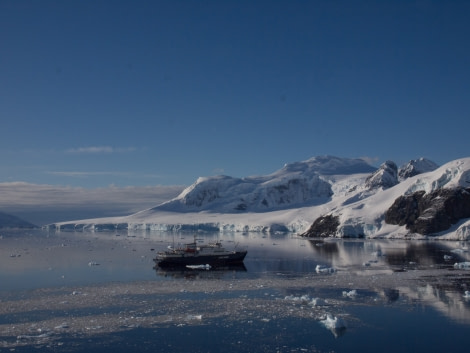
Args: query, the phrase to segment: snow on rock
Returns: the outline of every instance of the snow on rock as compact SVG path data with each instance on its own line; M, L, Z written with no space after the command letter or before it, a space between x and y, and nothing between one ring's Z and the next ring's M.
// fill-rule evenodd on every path
M412 163L414 172L421 171L418 175L413 176L398 180L396 164L388 160L378 170L361 160L326 156L320 156L305 161L287 164L279 170L269 175L240 178L221 176L200 178L176 198L155 207L128 216L93 219L56 223L48 227L53 229L78 231L154 230L171 231L268 232L287 232L304 233L318 218L328 216L330 221L323 224L320 232L308 236L391 238L424 237L407 229L405 224L393 224L385 221L385 214L398 197L419 192L429 193L439 189L470 188L470 157L450 162L432 171L422 172L434 166L424 160ZM470 238L470 220L460 219L451 228L430 235L445 239L466 240Z
M398 179L397 175L398 171L396 164L392 161L387 161L382 164L378 170L366 179L366 187L369 189L385 188L384 189L392 187L398 184Z
M343 202L339 198L335 200L335 207L330 207L331 211L325 214L337 220L339 224L335 229L329 229L330 236L337 237L377 237L400 238L409 237L418 238L423 236L406 229L406 223L393 223L386 222L385 215L390 206L400 197L407 195L412 196L414 192L430 193L435 190L451 190L446 193L452 194L455 188L470 187L470 157L450 162L431 172L421 174L407 179L388 189L378 189L364 198L358 197L343 198ZM464 222L455 228L441 229L436 233L432 231L426 234L445 239L464 240L469 238L469 223ZM469 209L456 203L454 209L462 210ZM356 195L365 193L359 190ZM457 219L451 219L451 223L457 221ZM307 232L305 236L313 236ZM410 216L410 212L405 211ZM423 217L420 221L424 221ZM461 214L466 217L464 213Z
M419 174L430 172L436 170L439 166L432 161L425 158L418 158L420 159L411 160L406 164L399 168L398 173L399 180L404 180Z
M329 180L329 176L336 175L367 173L375 169L362 160L358 159L347 159L328 156L310 158L306 161L287 164L280 170L269 175L240 178L234 178L227 176L220 176L200 178L192 185L186 189L176 198L155 208L154 210L176 211L203 210L232 213L249 211L262 212L328 202L333 195L332 184Z
M466 241L470 240L470 221L466 221L468 222L465 222L457 228L455 232L455 236L456 240L465 241Z

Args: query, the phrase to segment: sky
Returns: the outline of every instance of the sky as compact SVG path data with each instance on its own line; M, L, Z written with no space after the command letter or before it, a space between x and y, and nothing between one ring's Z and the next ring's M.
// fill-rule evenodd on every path
M222 174L238 177L269 174L290 163L321 155L368 159L374 166L391 159L400 165L412 159L426 157L439 164L470 155L470 44L470 1L243 1L158 1L84 0L76 1L28 0L1 0L0 5L0 183L22 183L91 189L181 185L191 185L198 177Z

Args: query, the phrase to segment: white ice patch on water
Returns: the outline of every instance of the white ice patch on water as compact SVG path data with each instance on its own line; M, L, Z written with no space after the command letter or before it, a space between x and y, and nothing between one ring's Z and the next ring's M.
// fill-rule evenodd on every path
M334 273L336 270L334 268L325 266L324 265L320 265L318 264L315 269L316 273Z
M319 321L327 328L330 329L335 329L346 328L346 324L344 320L341 318L333 315L329 313L327 313L325 318Z
M455 263L454 266L455 269L459 269L470 270L470 262L458 262L460 263Z
M310 302L311 298L307 295L298 296L290 295L284 298L285 300L290 301L306 303Z
M353 299L357 297L357 292L354 288L354 290L348 291L343 291L342 293L343 297L347 297Z
M318 306L324 306L328 305L327 301L323 299L319 298L313 298L310 302L309 304L315 307Z
M326 300L319 298L312 298L308 295L304 294L306 295L298 296L290 295L285 297L284 300L303 304L307 304L313 307L325 306L329 304Z
M469 251L468 250L467 248L457 248L459 249L455 249L451 250L452 253L461 254Z

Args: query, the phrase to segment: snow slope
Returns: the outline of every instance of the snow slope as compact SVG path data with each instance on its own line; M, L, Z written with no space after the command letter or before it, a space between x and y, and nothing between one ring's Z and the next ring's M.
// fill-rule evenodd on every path
M114 230L118 229L175 230L240 231L265 231L269 232L286 231L301 233L308 229L315 219L323 215L331 214L339 217L340 223L336 236L403 237L408 233L404 227L388 225L384 223L384 214L397 197L421 190L428 192L444 187L470 186L470 157L450 162L435 170L398 181L396 165L389 160L377 169L358 159L348 159L329 156L313 157L306 161L288 164L276 172L266 176L239 178L223 176L200 178L177 197L156 207L125 217L104 218L57 223L49 227L64 230ZM440 236L444 238L467 238L470 233L470 222L463 222ZM372 184L366 181L375 180Z

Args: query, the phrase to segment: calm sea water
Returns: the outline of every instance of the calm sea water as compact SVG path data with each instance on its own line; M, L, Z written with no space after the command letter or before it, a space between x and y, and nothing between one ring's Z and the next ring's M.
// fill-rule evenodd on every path
M470 299L464 295L470 288L470 270L455 268L454 264L469 262L468 243L456 242L364 240L308 240L289 235L272 235L231 233L223 234L197 234L198 242L220 240L228 248L241 247L249 249L244 266L206 270L161 270L153 262L154 255L169 245L193 241L193 234L148 232L124 233L51 233L40 231L11 232L2 231L0 242L0 351L27 352L31 351L110 352L148 351L159 352L416 352L468 351L470 345ZM342 321L345 327L327 327L322 321L328 314ZM323 305L313 305L314 299Z

